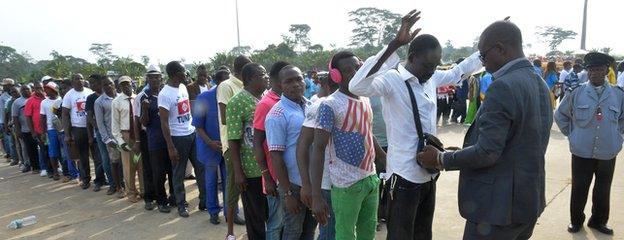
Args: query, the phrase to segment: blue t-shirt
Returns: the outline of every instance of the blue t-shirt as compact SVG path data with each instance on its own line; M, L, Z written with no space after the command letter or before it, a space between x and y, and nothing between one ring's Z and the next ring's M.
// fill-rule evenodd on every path
M310 98L319 91L319 88L314 82L311 78L305 78L304 81L306 85L306 90L305 88L304 96L309 99Z
M152 96L144 95L140 101L142 101L147 98L150 104L149 103L148 113L149 121L146 127L146 131L148 139L148 147L149 151L159 150L167 148L166 142L163 136L160 123L160 118L158 108L158 96Z
M480 80L480 94L484 97L486 93L488 88L492 81L492 75L489 73L484 73L486 74L482 76Z
M549 72L546 76L545 80L547 85L550 88L548 89L552 89L558 81L558 75L560 75L556 72Z
M192 125L198 128L203 128L206 132L210 139L220 141L218 106L216 94L217 90L217 85L205 92L200 94L197 98L194 104L192 114L193 116ZM197 152L197 156L199 160L207 164L219 164L221 160L221 152L212 149L207 144L199 135L196 139Z
M267 144L270 151L276 151L283 152L283 158L289 177L290 182L302 187L301 175L300 177L296 155L296 149L297 141L299 137L301 128L305 119L305 108L309 106L310 102L304 99L304 104L300 105L284 96L282 96L281 100L273 106L267 115L265 122Z

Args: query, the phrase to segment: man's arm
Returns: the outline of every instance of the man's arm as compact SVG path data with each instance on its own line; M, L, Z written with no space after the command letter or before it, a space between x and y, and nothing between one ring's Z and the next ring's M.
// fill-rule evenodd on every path
M87 115L87 129L88 139L90 144L94 142L94 137L93 133L94 131L94 127L96 124L95 118L94 117L94 113L92 109L86 111Z
M467 58L456 66L449 70L437 70L431 78L434 82L435 80L436 86L455 85L461 84L461 81L469 78L469 76L483 67L481 60L479 59L480 53L477 51L472 54Z
M94 113L96 122L98 129L99 132L102 138L101 141L106 144L109 144L110 142L114 142L113 137L109 135L107 130L111 127L105 125L104 120L104 108L99 103L95 103L94 106ZM111 110L112 112L112 108L111 106Z
M43 128L43 135L45 135L47 131L47 118L45 114L40 114L40 126L42 130Z
M114 100L113 101L111 105L111 132L112 136L116 143L120 146L124 144L125 144L125 142L122 135L120 126L121 124L121 119L120 110L121 106L119 106L119 102Z
M476 143L473 145L458 151L444 153L443 158L443 164L446 170L472 169L476 169L495 165L506 146L507 137L510 131L513 120L516 117L512 109L516 106L514 96L511 88L503 82L494 81L490 86L488 90L488 98L481 108L480 124L478 125L480 133Z
M568 94L565 94L563 99L554 113L554 119L559 129L563 135L567 136L571 133L572 125L572 110L573 104L572 102L577 91L573 91Z
M235 176L235 184L239 187L240 191L245 191L247 183L246 182L246 177L244 171L242 167L241 154L241 141L243 137L244 131L242 123L243 120L241 114L235 111L236 107L232 105L232 104L228 105L227 112L227 122L229 126L227 130L229 152L233 167L233 171Z
M220 121L222 125L226 125L227 119L226 115L227 105L229 101L233 94L233 90L228 86L225 84L220 84L217 88L217 98L220 120ZM222 141L227 141L227 139L222 139Z
M62 123L64 130L65 142L70 141L72 140L71 125L70 115L69 112L71 110L65 107L62 107Z
M306 206L311 207L312 203L311 191L310 168L310 146L312 146L314 139L314 130L315 129L303 126L301 129L299 137L297 141L296 152L297 163L300 174L302 185L300 196L301 196L301 200Z
M375 159L377 163L382 164L382 166L386 166L386 153L379 144L376 138L377 137L373 137L374 146L375 152Z
M321 187L323 175L325 158L325 149L329 141L331 133L321 129L316 129L314 133L314 141L312 146L312 150L310 168L310 176L312 199L312 205L311 210L315 216L316 219L320 225L326 225L330 214L329 208L322 195L322 191Z
M177 163L179 160L179 156L175 147L172 140L168 119L169 117L169 110L163 107L159 106L159 112L161 127L163 135L164 140L165 139L167 146L169 156L172 163L173 164Z
M219 107L219 113L221 124L226 125L226 111L227 105L223 103L218 103Z
M377 54L377 55L367 59L350 81L349 86L349 90L356 95L369 97L374 96L380 96L389 94L389 88L384 84L384 80L381 78L383 73L395 67L399 64L400 60L397 54L395 53L397 49L413 40L420 30L421 29L417 29L413 32L410 32L412 27L420 18L420 12L416 10L413 10L402 18L402 24L396 37L390 42L388 46Z

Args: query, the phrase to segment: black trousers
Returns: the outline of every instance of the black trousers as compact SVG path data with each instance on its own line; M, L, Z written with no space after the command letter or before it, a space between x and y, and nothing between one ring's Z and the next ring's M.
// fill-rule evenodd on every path
M437 101L437 117L438 121L442 116L442 124L445 125L448 123L448 120L450 116L451 108L451 104L448 98L439 98Z
M195 133L187 136L173 136L172 139L174 145L179 155L179 161L175 164L172 165L173 171L173 182L175 197L179 209L184 207L185 197L185 190L184 181L187 163L189 159L193 166L199 193L199 203L205 203L206 190L205 185L204 165L197 160L196 153Z
M156 200L155 189L155 183L153 179L153 174L151 161L149 152L147 144L148 139L145 131L140 131L140 145L142 166L143 176L144 190L143 197L145 202L151 202Z
M457 123L459 117L459 123L464 123L466 116L466 112L467 108L466 101L465 99L461 100L462 99L457 99L452 103L453 109L453 115L452 113L451 121Z
M385 220L387 219L388 211L388 199L387 188L385 187L386 183L384 181L380 181L380 189L379 193L380 197L378 208L378 220ZM378 176L381 172L386 172L386 165L381 162L375 162L376 166L376 172ZM388 147L386 146L381 148L386 152L387 152Z
M38 147L37 149L38 144L35 140L30 132L26 133L21 133L21 136L23 140L24 144L24 146L28 155L30 165L33 171L34 170L39 170L44 166L39 166L39 160Z
M595 174L595 179L592 197L592 215L588 223L597 224L605 224L608 222L610 207L610 191L615 165L615 158L610 160L587 159L572 155L572 185L570 209L571 223L581 225L585 219L584 210L587 200L589 189L593 177Z
M241 198L243 205L244 215L246 222L246 227L247 235L249 240L262 240L266 239L265 223L266 223L268 216L268 207L266 197L262 192L262 183L261 176L257 178L246 178L247 184L246 191L241 193Z
M388 240L411 240L432 239L432 222L434 214L436 190L436 180L432 180L428 182L420 184L411 182L395 174L394 174L386 184L389 200L388 204L387 237Z
M394 174L390 178L390 184L386 183L389 200L388 203L388 217L387 222L388 232L387 239L392 240L407 239L412 240L431 239L432 235L431 231L431 227L433 220L433 214L435 207L436 180L434 180L424 183L414 183L407 180L398 175Z
M89 146L88 139L87 128L75 127L71 127L72 136L74 141L73 143L75 148L79 154L79 167L80 177L84 185L85 184L90 183L91 179L91 173L89 159Z
M168 179L169 193L173 200L170 204L176 204L174 194L173 178L172 171L172 167L170 159L166 148L162 148L164 149L153 150L149 152L150 157L149 158L152 172L152 176L154 187L154 193L157 204L162 205L167 204L167 195L165 187L165 180Z
M529 239L532 235L536 222L528 223L519 223L502 226L486 224L481 224L467 221L465 225L463 240L496 240L500 239L511 240L525 240Z

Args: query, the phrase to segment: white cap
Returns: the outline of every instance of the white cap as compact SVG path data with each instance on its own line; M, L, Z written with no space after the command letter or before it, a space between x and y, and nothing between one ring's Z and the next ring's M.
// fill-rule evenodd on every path
M47 76L42 77L41 81L44 82L42 81L46 81L52 79L52 77L45 75Z
M147 75L160 75L161 73L160 68L158 66L154 65L150 65L147 70Z
M15 83L15 81L13 79L9 78L4 78L2 82L3 87L5 85L14 85Z
M55 82L51 81L49 82L43 87L51 89L57 92L59 91L58 86Z

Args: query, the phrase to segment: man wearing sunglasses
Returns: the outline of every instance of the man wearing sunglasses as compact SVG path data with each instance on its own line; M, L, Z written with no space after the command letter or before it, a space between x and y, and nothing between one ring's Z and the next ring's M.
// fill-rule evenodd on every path
M516 25L508 21L497 21L486 28L480 37L478 46L482 62L488 72L492 73L493 80L487 91L487 95L480 108L475 121L467 131L463 150L440 153L437 149L428 146L416 157L424 167L460 171L458 196L460 215L466 219L463 239L529 239L532 235L535 224L545 207L545 154L549 139L553 118L549 90L542 78L535 74L533 67L523 52L521 31Z
M396 37L388 46L375 56L368 59L355 75L349 85L349 90L356 95L369 97L380 96L384 109L383 114L388 135L387 171L390 177L387 227L388 231L388 239L432 239L432 222L435 205L436 181L438 174L431 174L416 162L416 154L423 149L418 149L419 138L412 108L408 86L414 94L423 132L435 135L437 106L436 87L459 84L463 75L468 76L482 67L477 53L473 54L451 70L438 72L437 68L441 60L441 46L435 37L427 34L416 37L420 29L411 32L412 27L420 18L420 11L414 10L403 17L401 27ZM404 64L400 64L398 55L395 53L398 48L409 43L408 58Z

